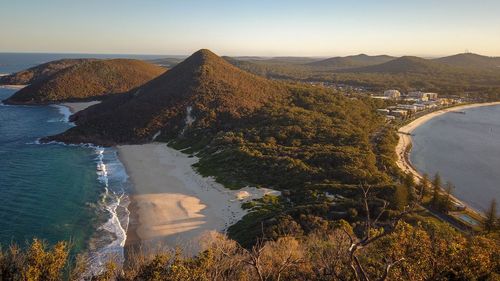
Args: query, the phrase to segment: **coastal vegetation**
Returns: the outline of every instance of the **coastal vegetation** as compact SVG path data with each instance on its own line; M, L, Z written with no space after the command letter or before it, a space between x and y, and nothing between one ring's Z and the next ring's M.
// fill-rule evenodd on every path
M196 167L201 174L214 177L228 188L240 188L248 185L281 190L281 196L267 196L243 205L249 212L243 219L228 229L229 238L218 235L212 240L204 239L206 250L194 257L185 257L178 252L162 252L129 260L122 269L112 264L94 280L388 280L495 280L500 272L500 262L498 233L492 230L488 233L463 233L434 218L424 207L430 207L445 211L449 209L452 184L445 184L449 192L443 196L439 191L443 184L438 175L417 185L411 175L405 175L395 164L395 148L398 138L393 127L374 110L386 101L377 101L358 95L345 95L343 91L295 83L269 80L243 71L207 50L200 50L172 69L147 83L124 94L114 96L73 116L77 126L62 134L44 139L76 143L92 143L107 145L161 141L184 152L197 155L200 159ZM427 69L428 64L413 58L403 58L416 64L416 69ZM392 61L394 68L402 62Z
M103 60L84 59L80 60L69 60L57 61L53 63L48 63L30 70L20 72L12 75L12 77L22 77L32 75L32 79L25 82L32 83L18 92L3 102L9 104L42 104L67 101L92 100L101 99L107 96L126 92L143 84L163 73L165 69L158 66L137 60L121 59Z
M0 279L7 280L174 280L182 281L189 280L353 280L497 280L499 276L499 255L500 245L492 233L483 235L464 236L448 226L433 220L421 220L416 224L397 221L391 231L383 232L374 225L369 227L370 238L356 238L355 231L346 221L339 221L322 229L318 229L308 235L283 233L277 238L260 240L250 248L241 247L238 243L221 234L212 232L208 233L200 240L203 250L196 256L183 255L182 250L169 250L146 252L130 252L128 261L122 266L110 260L102 271L94 273L88 271L89 266L87 258L81 257L72 262L68 258L68 244L60 243L51 248L46 247L41 241L35 240L24 251L14 245L0 253Z

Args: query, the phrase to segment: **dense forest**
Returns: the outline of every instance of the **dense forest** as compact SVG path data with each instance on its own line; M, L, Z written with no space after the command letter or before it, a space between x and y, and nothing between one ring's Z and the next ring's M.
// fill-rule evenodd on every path
M220 235L204 240L206 250L195 257L184 257L178 252L165 252L157 255L132 257L122 270L112 264L95 280L270 280L495 280L500 272L499 244L496 219L492 228L480 233L461 232L437 220L423 206L428 206L433 187L431 183L416 183L395 166L395 147L398 140L395 129L376 113L375 109L384 106L385 101L369 99L361 95L345 95L341 91L295 83L269 80L243 71L207 50L200 50L180 64L144 85L125 94L112 97L73 116L77 126L62 134L46 139L78 143L91 142L106 145L150 142L156 134L157 140L200 158L195 168L203 175L212 176L227 187L236 189L247 185L273 188L282 191L282 196L269 196L243 204L250 213L228 230L229 239ZM63 267L54 265L53 255L64 251L58 248L48 253L35 243L36 250L16 256L18 252L5 251L2 257L6 268L16 267L34 276L48 275L44 268L54 268L51 273L60 274ZM31 258L33 253L45 258Z

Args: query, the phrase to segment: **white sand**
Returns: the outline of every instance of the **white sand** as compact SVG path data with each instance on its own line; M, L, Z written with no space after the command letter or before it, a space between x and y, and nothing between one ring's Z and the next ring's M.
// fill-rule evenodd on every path
M230 190L215 182L213 178L203 177L195 172L191 165L198 162L198 158L189 156L169 147L163 143L150 143L152 144L118 146L119 156L126 168L134 187L131 197L130 211L131 217L129 228L127 232L127 245L142 244L150 247L159 244L170 247L181 245L185 251L194 252L198 250L198 239L205 231L224 231L229 226L241 219L246 213L241 207L241 203L255 198L259 198L268 193L278 193L269 189L258 189L249 187L236 191Z
M88 102L71 102L61 103L62 106L65 106L69 108L72 114L74 114L79 111L83 110L93 105L98 104L101 102L99 101L92 101Z
M19 90L27 86L28 85L0 85L0 88L12 89Z
M488 103L483 103L469 104L440 110L432 112L421 117L400 128L398 132L399 138L398 143L396 147L396 152L398 156L397 165L406 173L410 173L414 176L416 181L419 182L422 176L415 170L409 160L407 148L411 143L411 138L410 134L417 128L426 122L438 116L454 111L459 111L470 108L482 107L485 106L500 105L500 102L492 102Z

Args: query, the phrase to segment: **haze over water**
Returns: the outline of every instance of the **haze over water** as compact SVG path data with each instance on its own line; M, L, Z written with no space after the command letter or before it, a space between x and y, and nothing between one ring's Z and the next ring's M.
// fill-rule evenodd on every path
M467 114L448 113L434 118L417 128L414 132L412 152L410 157L413 164L420 173L426 173L432 176L438 171L445 181L451 181L456 187L454 191L455 195L473 208L483 211L487 208L494 197L500 204L500 106L489 106L464 110Z

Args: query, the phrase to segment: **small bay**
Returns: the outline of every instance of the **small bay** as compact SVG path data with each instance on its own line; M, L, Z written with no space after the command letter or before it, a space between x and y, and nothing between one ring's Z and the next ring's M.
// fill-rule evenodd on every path
M412 163L421 174L426 173L431 177L438 171L445 182L450 180L455 186L454 195L476 210L485 211L493 198L500 203L500 106L486 106L464 110L465 114L455 113L449 113L433 118L413 131L412 148L410 159Z

